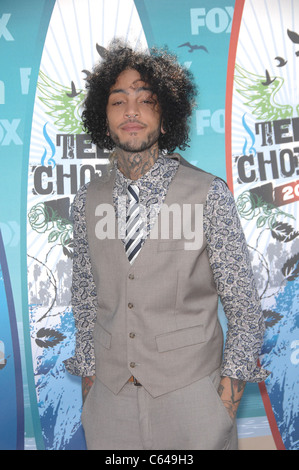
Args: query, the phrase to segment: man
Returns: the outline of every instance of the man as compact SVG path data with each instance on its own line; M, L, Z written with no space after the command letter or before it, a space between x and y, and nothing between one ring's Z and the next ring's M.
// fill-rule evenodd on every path
M188 140L189 122L196 94L190 73L183 69L170 53L154 51L150 54L133 51L116 40L107 51L106 56L88 80L88 93L83 114L83 122L93 141L98 145L114 151L110 170L79 190L73 205L74 229L74 249L72 303L77 332L75 356L65 361L69 373L82 375L84 404L82 418L88 449L237 449L236 412L247 381L257 382L265 379L268 373L256 366L263 337L263 319L245 242L232 195L223 181L190 165L177 154L172 154L176 148L185 150ZM223 353L223 334L218 320L217 309L219 295L228 320L226 343ZM165 233L165 217L172 211L164 209L173 209L173 224L169 222Z

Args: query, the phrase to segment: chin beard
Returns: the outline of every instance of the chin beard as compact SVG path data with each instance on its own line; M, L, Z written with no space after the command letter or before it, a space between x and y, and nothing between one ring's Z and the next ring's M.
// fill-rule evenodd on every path
M136 143L132 142L124 142L120 140L116 134L110 132L110 137L116 147L126 152L133 153L138 153L143 152L150 149L157 143L160 136L160 130L156 130L151 133L145 141Z

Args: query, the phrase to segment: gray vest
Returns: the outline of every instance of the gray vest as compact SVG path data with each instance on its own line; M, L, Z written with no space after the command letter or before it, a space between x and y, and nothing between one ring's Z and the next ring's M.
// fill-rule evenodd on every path
M98 237L99 223L104 220L101 211L105 203L113 208L113 190L115 175L113 170L109 178L96 178L90 183L87 193L86 211L88 239L94 278L97 288L98 312L94 332L96 376L116 395L132 375L155 397L185 386L211 373L220 367L222 358L223 336L217 313L218 297L207 253L205 237L196 249L190 243L190 231L184 229L191 216L194 229L196 211L204 204L213 176L189 165L181 158L179 169L170 186L165 201L166 207L181 210L182 229L180 239L176 225L169 222L169 235L165 236L165 227L162 223L163 210L159 213L154 230L155 235L147 239L132 267L128 261L122 241L117 237ZM117 222L114 211L109 211L110 221L117 235Z

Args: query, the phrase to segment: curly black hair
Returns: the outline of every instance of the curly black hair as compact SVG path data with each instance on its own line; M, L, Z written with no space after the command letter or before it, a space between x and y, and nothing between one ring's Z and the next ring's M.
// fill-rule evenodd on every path
M133 69L139 72L142 80L150 85L153 91L157 96L162 112L164 134L160 135L158 143L160 149L171 153L177 148L184 150L188 146L189 138L189 120L191 116L197 92L192 75L189 71L179 64L175 55L170 53L167 48L161 49L153 48L148 52L135 51L130 47L119 40L113 40L110 45L105 51L104 58L94 69L87 79L87 86L88 91L82 115L82 121L85 131L90 135L93 142L101 148L113 150L115 146L107 132L106 110L110 89L115 83L118 77L124 70Z

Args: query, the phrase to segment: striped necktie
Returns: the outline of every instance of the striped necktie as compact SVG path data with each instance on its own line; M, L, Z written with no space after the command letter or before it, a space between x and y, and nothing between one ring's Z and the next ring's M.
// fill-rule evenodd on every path
M129 203L126 221L126 227L125 248L129 261L131 265L136 258L141 248L142 244L143 231L142 228L142 218L140 214L139 197L139 189L137 185L131 184L128 187L128 193Z

